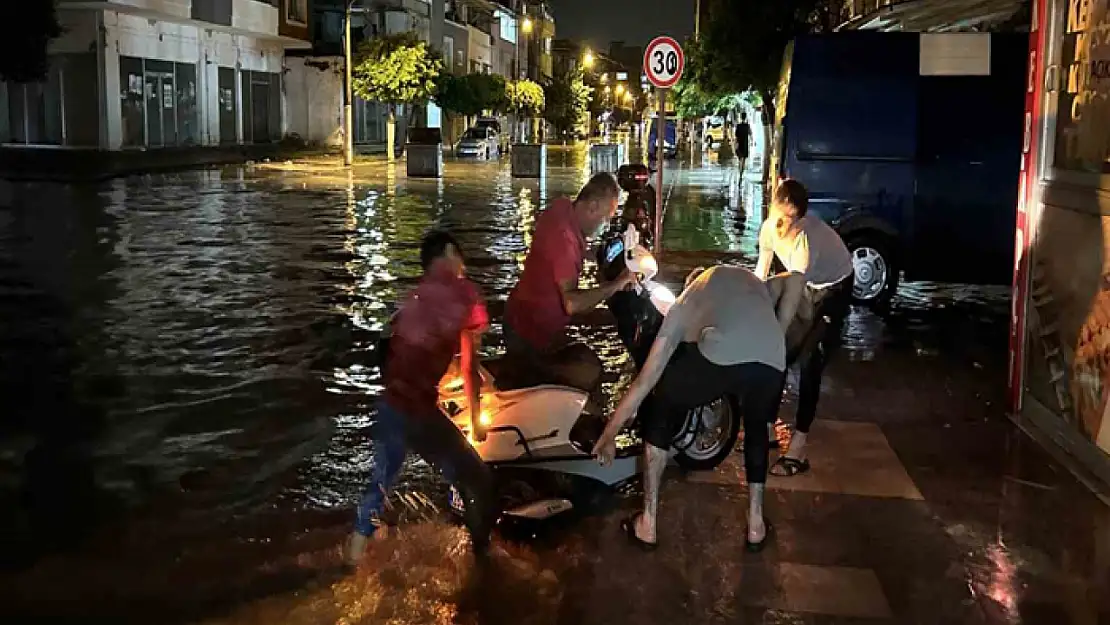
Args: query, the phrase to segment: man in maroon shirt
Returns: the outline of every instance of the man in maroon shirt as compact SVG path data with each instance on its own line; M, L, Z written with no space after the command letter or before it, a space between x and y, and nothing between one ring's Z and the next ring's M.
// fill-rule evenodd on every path
M374 427L373 474L358 509L355 528L347 543L347 560L353 565L362 559L369 538L373 535L388 494L410 448L441 472L446 480L459 490L465 502L465 520L476 555L485 555L496 514L492 506L492 479L487 468L459 428L438 408L438 384L458 352L466 391L469 398L472 437L479 441L486 437L480 423L478 358L477 353L481 333L488 327L488 314L475 286L464 275L465 266L455 238L444 232L431 232L422 239L420 257L425 274L396 316L386 358L384 395L378 402Z
M587 345L571 342L566 332L571 316L588 311L635 281L634 275L626 270L617 280L592 288L578 288L586 252L586 238L602 231L616 213L621 193L617 180L609 173L600 173L590 179L573 202L566 198L558 199L538 218L531 248L526 259L521 279L508 298L505 316L506 354L523 371L517 372L523 385L551 383L575 387L591 392L596 400L602 371L601 361Z

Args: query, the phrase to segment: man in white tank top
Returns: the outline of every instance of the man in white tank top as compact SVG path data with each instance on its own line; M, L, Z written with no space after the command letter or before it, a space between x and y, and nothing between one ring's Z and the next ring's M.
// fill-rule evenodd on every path
M768 444L766 424L776 418L785 379L786 353L784 334L792 319L804 292L804 281L799 275L785 274L762 283L749 269L735 266L716 266L693 278L668 312L644 366L617 407L594 451L604 465L611 461L615 453L615 439L621 428L639 412L641 436L645 442L644 511L621 523L629 540L647 550L656 547L656 516L660 484L671 446L689 411L708 404L724 396L738 397L743 407L746 477L750 487L747 546L752 552L763 549L768 530L762 511L765 478L768 467Z
M807 284L807 303L802 309L812 309L813 318L824 318L824 329L818 327L815 348L800 356L799 402L797 406L795 432L789 448L770 470L772 475L789 477L809 470L810 466L805 456L805 446L810 428L814 420L824 368L839 344L844 321L850 309L852 285L854 274L850 252L838 234L818 216L808 214L808 195L803 185L793 179L785 179L779 183L773 194L770 215L761 227L759 239L760 252L755 275L765 279L770 272L772 261L777 257L787 271L804 277Z

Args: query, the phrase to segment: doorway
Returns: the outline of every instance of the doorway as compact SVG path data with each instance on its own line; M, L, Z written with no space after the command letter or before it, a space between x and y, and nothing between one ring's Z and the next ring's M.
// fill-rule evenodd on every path
M163 147L176 145L177 141L176 122L176 105L174 76L172 72L157 72L147 71L145 75L147 132L146 143L147 147Z

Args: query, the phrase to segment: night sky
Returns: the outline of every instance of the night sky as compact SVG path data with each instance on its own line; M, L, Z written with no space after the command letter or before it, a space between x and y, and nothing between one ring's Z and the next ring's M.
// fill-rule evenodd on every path
M695 7L695 0L551 0L551 6L555 17L557 38L584 40L597 50L608 51L610 41L624 40L627 45L645 46L654 36L666 34L682 41L693 34Z

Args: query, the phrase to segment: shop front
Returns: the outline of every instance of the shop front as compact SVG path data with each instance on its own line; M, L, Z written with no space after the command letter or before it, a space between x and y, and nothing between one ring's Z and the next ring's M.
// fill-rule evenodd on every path
M1010 385L1013 414L1020 423L1066 457L1078 475L1099 491L1110 485L1110 37L1110 11L1103 0L1033 0L1021 192L1018 200L1010 368Z

